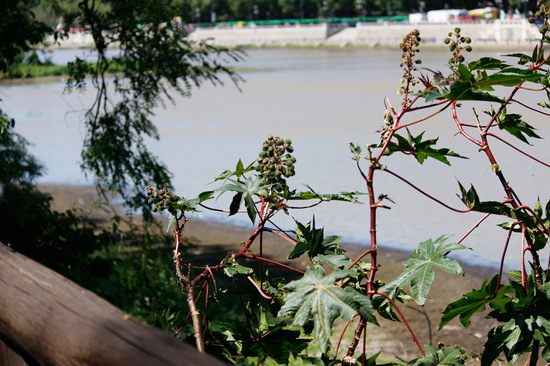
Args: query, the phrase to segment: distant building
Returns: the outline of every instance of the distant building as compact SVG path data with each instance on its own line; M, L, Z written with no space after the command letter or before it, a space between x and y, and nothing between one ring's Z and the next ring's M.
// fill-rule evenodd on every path
M428 23L439 23L439 24L443 23L456 22L460 20L463 15L467 14L467 10L463 9L443 9L439 10L434 10L428 11L426 19Z
M426 22L426 13L413 13L409 14L409 22L412 24L417 24L421 23Z

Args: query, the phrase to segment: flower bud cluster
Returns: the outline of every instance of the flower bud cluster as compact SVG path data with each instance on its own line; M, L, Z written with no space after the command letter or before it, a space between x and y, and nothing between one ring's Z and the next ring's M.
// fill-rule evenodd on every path
M472 48L470 45L471 41L471 37L463 37L461 34L461 28L456 27L453 32L448 32L448 38L446 38L444 42L449 46L449 50L452 52L452 56L449 61L450 68L455 68L459 64L464 62L465 60L464 56L461 53L462 51L471 52Z
M400 64L404 71L401 81L402 84L397 94L403 94L407 95L414 92L413 89L419 82L419 80L413 76L413 72L418 71L417 65L423 62L419 59L415 59L416 54L420 52L419 47L421 39L419 31L415 29L404 37L400 47L402 50L402 60ZM409 103L407 96L403 102L404 106Z
M176 210L174 206L180 199L177 195L172 194L165 188L157 190L150 186L147 186L147 195L150 197L147 204L154 204L153 209L152 207L153 212L168 210L170 213L175 214Z
M291 140L284 140L281 138L270 135L264 142L257 162L256 169L264 180L266 185L271 185L275 191L282 191L286 185L286 180L284 179L295 175L295 171L294 164L297 160L290 155L294 151Z

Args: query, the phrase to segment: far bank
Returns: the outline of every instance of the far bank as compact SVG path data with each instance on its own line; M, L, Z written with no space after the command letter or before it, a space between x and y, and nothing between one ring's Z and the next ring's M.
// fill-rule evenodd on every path
M529 23L527 19L498 19L466 22L432 23L388 22L372 23L358 23L351 25L344 23L294 24L280 25L256 25L252 24L244 26L232 25L228 26L220 25L213 27L195 27L188 35L194 41L208 41L216 45L232 47L239 46L252 46L256 47L273 46L279 47L296 46L334 46L338 47L357 46L377 47L382 46L396 46L402 41L403 37L414 29L419 29L424 45L442 46L447 35L457 27L462 28L462 34L471 37L474 45L488 48L517 47L529 46L534 41L540 39L540 34L537 26ZM70 33L68 38L61 40L57 45L52 39L47 42L51 46L61 48L88 48L93 46L93 40L91 34L87 32Z

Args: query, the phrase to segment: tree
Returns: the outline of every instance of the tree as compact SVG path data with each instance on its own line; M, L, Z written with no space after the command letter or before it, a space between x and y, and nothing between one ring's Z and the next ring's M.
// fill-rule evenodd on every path
M5 0L0 3L0 40L0 71L6 71L9 65L13 63L19 55L30 50L32 46L36 45L42 41L44 37L50 30L45 24L35 19L34 13L28 9L32 0Z
M240 52L210 45L206 42L192 43L187 37L187 31L181 22L173 16L181 9L170 1L149 0L137 2L128 0L120 1L101 1L88 0L79 2L78 18L81 25L92 33L98 60L93 67L78 59L70 63L71 77L67 85L67 90L80 89L87 85L86 74L92 74L92 84L97 90L96 99L86 114L86 133L82 155L82 169L92 174L101 192L111 191L122 195L132 208L144 208L146 201L144 194L146 182L153 182L160 186L170 186L170 172L146 147L144 141L145 137L158 139L156 128L151 118L154 114L154 109L172 101L172 93L190 97L192 87L198 86L207 81L217 84L222 84L219 73L226 73L235 84L241 79L226 66L227 60L241 60ZM123 69L118 75L107 75L107 69L111 63L116 63ZM119 47L119 55L111 59L106 58L106 50L110 47ZM146 208L143 212L149 218ZM109 91L112 85L114 92Z

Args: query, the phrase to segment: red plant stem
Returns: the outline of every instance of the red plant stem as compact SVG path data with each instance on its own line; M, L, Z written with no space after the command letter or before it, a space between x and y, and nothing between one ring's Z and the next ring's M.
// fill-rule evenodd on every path
M544 88L531 88L523 86L520 86L520 89L523 90L538 92L540 92L546 89ZM515 102L516 102L516 100L512 100Z
M307 209L315 207L319 205L323 202L321 199L320 201L310 205L306 206L286 206L290 209Z
M334 355L334 359L336 359L339 351L339 347L340 347L343 337L348 327L351 323L351 321L347 321L339 337L339 340L338 340L336 349ZM354 317L357 316L357 312L354 316Z
M464 234L457 242L459 244L464 240L486 219L492 214L488 213L487 213L477 222L475 223L473 227L469 229L469 231Z
M542 111L527 105L518 100L515 100L514 98L513 102L518 104L527 109L542 115L549 116L550 116L550 113L544 112ZM521 89L525 89L527 88L523 88Z
M264 230L269 232L280 237L285 240L292 244L294 246L296 245L296 241L289 237L280 233L280 232L274 230L269 228L264 228Z
M353 340L349 347L347 352L346 357L352 357L359 342L363 330L366 326L366 321L364 318L360 318L359 322L355 331Z
M499 290L502 277L503 270L505 257L507 252L508 247L511 237L513 230L513 226L518 222L514 222L508 232L508 233L504 249L502 255L499 270L499 274L497 286L495 293L495 297Z
M452 207L444 203L438 199L432 196L421 189L404 178L387 168L382 171L388 173L394 176L410 186L411 187L423 195L427 197L446 208L452 211L459 213L467 213L471 211L471 209L465 210L460 210Z
M525 235L525 226L522 226L522 241L521 239L522 245L521 266L522 280L522 284L526 289L526 291L528 291L527 274L526 275L525 262L525 253L529 248L530 247L526 246Z
M391 303L394 308L398 313L404 323L409 331L413 339L422 355L423 356L425 357L426 355L418 340L409 324L397 305L394 302L388 295L383 292L376 290L374 294L383 296L384 297Z
M495 173L499 180L513 208L518 209L523 205L513 190L509 185L502 172L488 144L486 134L482 133L481 137L483 142L481 150L485 153L491 164L495 168ZM528 249L532 256L535 275L537 281L537 285L541 286L543 282L542 271L538 254L531 244L531 237L523 233L524 239L528 244ZM526 228L522 223L522 231ZM515 88L512 94L516 92L518 88Z
M349 270L355 266L361 259L367 255L371 254L377 250L376 246L375 248L368 249L355 259L353 263L348 267L348 271Z
M437 111L429 115L422 118L409 123L403 124L396 128L396 130L408 127L422 122L429 119L442 112L446 109L451 105L451 103L447 101L443 101L438 103L434 105L428 105L414 108L407 110L410 112L420 110L426 108L431 107L442 104L443 103L448 103L444 107Z
M373 182L374 174L376 170L376 165L375 167L372 163L369 168L369 172L367 178L367 185L369 197L370 209L370 226L371 252L369 253L371 258L371 267L369 273L369 277L366 284L367 286L367 293L374 291L373 285L377 268L377 233L376 228L377 206L375 200L374 187ZM396 120L396 124L398 123Z
M377 241L376 222L377 204L375 200L374 187L373 182L374 174L377 168L378 164L377 162L381 155L380 154L376 161L371 161L367 176L360 168L359 161L357 161L357 165L361 174L366 182L369 197L370 211L370 239L371 245L369 254L371 258L371 267L369 272L369 276L366 282L366 288L369 298L372 299L372 293L377 290L373 287L377 266ZM355 352L357 346L363 330L366 325L366 320L361 318L355 332L354 338L348 349L347 356L352 357ZM392 136L390 136L386 141L382 151L384 150ZM398 124L399 119L397 116L394 126Z
M263 285L264 279L264 272L263 261L260 261L260 284ZM260 257L263 257L263 230L260 234ZM249 279L250 280L251 280L250 276Z
M261 287L249 276L247 276L248 279L258 291L262 297L267 298L265 299L271 300L272 298L272 297L264 293Z
M520 209L528 211L537 221L540 226L539 231L540 231L550 237L550 233L548 229L543 222L540 217L536 214L532 208L528 206L523 205L518 207L518 209Z
M485 135L489 130L495 122L498 116L501 112L510 102L513 98L514 95L520 90L521 86L521 84L516 86L515 86L511 93L510 94L506 99L504 103L502 103L500 107L495 113L492 117L490 121L486 126L484 130L482 135ZM486 143L486 141L483 142Z
M448 107L451 103L449 100L443 100L432 104L423 105L418 107L411 108L410 106L407 110L407 112L413 112L418 111L424 109L431 108L447 103L447 105L443 107L444 108L432 114L432 116L438 113L439 113ZM424 120L424 119L425 118L421 119Z
M506 141L500 137L489 132L485 135L493 137L497 139L515 150L533 160L544 166L549 167L550 167L550 164L544 162L536 158L520 149Z
M247 241L243 246L241 250L236 256L240 256L241 255L247 251L258 236L263 231L265 222L262 218L258 224L258 225L255 230Z
M456 101L452 101L452 114L458 129L459 129L460 134L461 134L469 140L475 144L481 147L483 146L481 142L478 141L465 132L458 118L456 110Z
M367 330L367 326L366 324L363 330L363 346L362 361L362 365L364 366L366 361L366 348Z
M247 258L255 259L258 260L270 263L293 271L301 274L305 274L305 272L295 268L276 261L270 259L257 256L246 253L242 253L240 256Z

